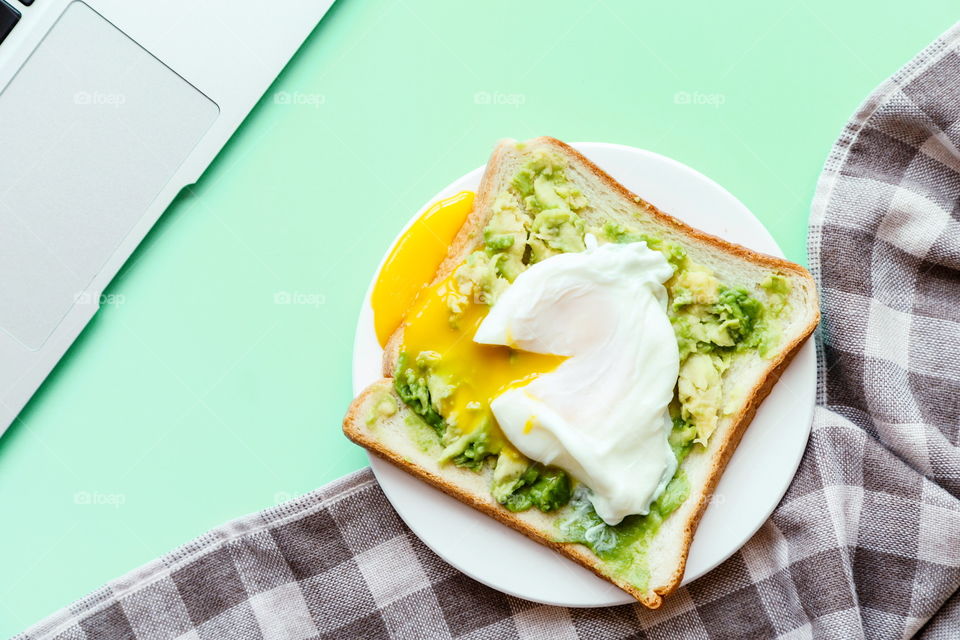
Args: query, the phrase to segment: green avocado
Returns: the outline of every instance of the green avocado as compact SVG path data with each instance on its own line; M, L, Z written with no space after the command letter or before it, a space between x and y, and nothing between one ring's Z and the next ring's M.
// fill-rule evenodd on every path
M689 493L689 483L681 467L646 515L631 515L613 527L603 522L592 508L587 487L575 484L563 470L535 463L505 444L492 415L471 433L463 434L448 425L440 410L441 400L448 397L457 384L434 373L439 354L425 351L413 357L403 352L397 366L395 390L416 415L418 443L430 429L442 461L477 471L492 467L491 493L494 499L512 512L535 508L545 512L560 511L558 541L583 543L603 559L616 565L630 581L641 587L647 582L644 541L651 539L662 521L680 506ZM666 284L669 297L668 314L675 331L681 362L676 393L671 409L674 424L668 440L679 463L691 452L704 447L725 409L723 378L731 354L753 348L763 356L779 342L779 319L788 305L789 281L781 274L771 273L756 292L725 286L710 269L695 262L680 245L610 221L588 231L602 241L620 243L641 242L664 255L674 268L674 275ZM494 305L499 294L529 265L557 254L584 251L587 226L580 214L589 203L567 180L563 160L549 153L538 153L514 175L509 187L496 198L490 219L483 231L483 248L471 253L455 274L457 289L448 299L453 327L469 300Z
M725 366L717 355L703 353L695 353L687 357L680 369L677 387L677 395L681 408L681 417L695 428L697 436L695 441L706 446L708 438L715 430L722 411L723 388L721 379Z
M770 295L778 295L785 296L789 294L790 290L790 284L786 277L782 275L772 273L761 283L761 287Z
M553 511L566 505L570 498L570 480L566 473L558 469L533 463L518 453L506 449L501 452L494 470L491 492L496 501L511 511L523 511L533 507L545 512Z
M635 242L644 241L645 237L641 234L635 233L630 231L620 224L613 222L606 222L596 235L608 242L623 244Z
M536 215L531 226L529 244L532 251L532 262L538 262L551 256L561 253L577 252L584 251L586 247L584 238L585 226L581 217L567 208L550 208L542 211Z
M543 512L549 512L554 511L566 505L569 501L571 493L571 483L568 475L560 469L536 464L524 475L524 482L514 490L505 505L510 511L522 511L532 506Z
M459 436L444 448L440 458L440 462L452 461L455 465L478 471L482 468L488 457L497 455L497 451L493 445L489 426L486 422L472 432Z
M690 264L685 250L679 244L665 241L650 235L630 230L616 222L608 221L598 229L592 229L593 234L606 241L621 244L637 242L645 242L650 249L661 252L673 266L676 273L680 273Z
M410 364L408 354L401 352L396 368L394 387L401 400L417 415L435 430L438 436L442 436L446 430L446 423L431 399L427 378L429 371L419 363Z
M764 358L779 344L781 333L781 320L785 312L789 311L789 294L791 289L789 280L783 275L772 273L760 285L766 294L765 317L764 325L765 335L759 345L759 351Z
M491 489L491 493L496 501L501 504L505 504L513 492L525 482L524 476L532 465L531 461L522 455L516 454L509 450L504 450L499 456L494 469Z
M494 203L492 217L483 232L485 250L488 255L495 258L492 262L495 273L511 283L525 267L523 261L530 218L515 204L508 194L501 194Z
M704 353L758 347L764 340L764 309L762 303L742 288L732 289L717 285L711 275L697 271L685 270L677 273L667 285L672 300L669 313L678 342L682 359L694 353Z
M474 252L457 271L458 285L465 296L476 295L486 304L493 304L501 291L531 264L556 254L584 250L585 223L577 212L586 207L587 201L579 191L569 183L564 172L564 161L558 156L548 153L538 153L513 177L510 188L499 194L492 205L491 216L483 232L483 249ZM461 303L454 300L451 310L455 317Z
M455 327L463 307L471 300L490 305L494 303L501 292L508 286L509 282L501 276L498 262L503 254L489 254L483 251L477 251L470 254L462 265L457 268L454 275L459 291L459 296L448 296L447 303L451 311L451 324Z

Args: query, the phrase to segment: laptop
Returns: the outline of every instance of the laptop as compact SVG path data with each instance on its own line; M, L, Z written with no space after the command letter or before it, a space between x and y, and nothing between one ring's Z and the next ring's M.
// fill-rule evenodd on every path
M0 0L0 433L4 432L98 309L103 290L180 190L195 182L332 4L332 0L285 0L281 2L233 0Z

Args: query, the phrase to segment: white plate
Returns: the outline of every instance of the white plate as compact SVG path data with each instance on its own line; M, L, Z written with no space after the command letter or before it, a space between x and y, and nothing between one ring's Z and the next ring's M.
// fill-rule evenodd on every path
M515 596L547 604L576 607L610 606L634 602L631 596L564 557L455 500L371 454L370 463L385 493L404 521L424 543L453 566L486 585ZM782 498L796 471L807 442L815 398L816 374L815 356L812 341L803 347L760 408L728 465L694 538L683 583L689 582L705 574L733 554L757 531ZM683 164L649 151L608 143L578 143L572 145L632 191L693 226L767 254L783 256L773 238L745 206L716 183ZM381 376L381 349L375 335L369 289L354 338L353 389L356 394ZM423 207L463 190L477 190L484 167L480 167L448 185Z

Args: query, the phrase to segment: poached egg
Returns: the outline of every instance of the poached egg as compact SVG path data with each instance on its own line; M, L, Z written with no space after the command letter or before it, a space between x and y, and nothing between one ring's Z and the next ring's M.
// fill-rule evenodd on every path
M591 489L590 499L598 515L609 524L618 524L626 515L647 513L674 474L677 462L667 439L673 426L668 409L678 377L680 352L667 313L668 295L663 283L673 275L673 269L662 254L647 247L645 242L599 245L589 234L587 251L556 255L529 267L506 289L478 326L473 341L485 345L504 345L523 352L566 357L559 365L522 386L512 386L492 399L489 405L507 440L526 456L541 463L560 467Z

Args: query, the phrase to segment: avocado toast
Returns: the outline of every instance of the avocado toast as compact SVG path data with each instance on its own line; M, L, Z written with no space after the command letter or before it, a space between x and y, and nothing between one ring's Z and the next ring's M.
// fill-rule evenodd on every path
M437 316L443 322L427 328L405 321L386 343L383 380L371 385L352 404L343 424L347 437L442 490L593 570L653 609L679 584L696 525L724 468L759 405L819 320L817 297L811 276L799 265L757 253L693 229L633 195L568 145L551 138L538 138L525 143L503 142L494 150L471 213L456 236L430 287L423 291L412 314L419 318ZM508 440L491 414L483 374L508 362L526 372L547 371L557 363L502 347L500 359L481 359L478 373L458 366L457 358L473 348L473 331L520 274L554 256L585 251L589 244L642 244L663 255L674 271L664 285L669 297L664 306L677 342L679 370L670 407L669 445L678 465L645 514L630 515L614 525L597 516L587 487L564 469L531 461Z

